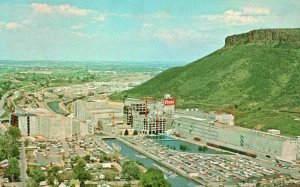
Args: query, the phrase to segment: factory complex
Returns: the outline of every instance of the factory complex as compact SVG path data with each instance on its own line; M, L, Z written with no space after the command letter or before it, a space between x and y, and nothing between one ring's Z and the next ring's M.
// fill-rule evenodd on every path
M60 115L43 108L26 108L18 109L10 115L10 124L19 128L23 136L42 136L48 138L55 138L59 139L68 138L74 136L83 136L92 135L96 132L94 131L102 129L104 124L106 125L109 124L112 126L122 123L122 105L120 106L114 104L107 101L101 100L96 100L86 101L80 100L74 102L73 109L73 114L66 116Z
M60 139L75 136L83 136L92 135L97 131L103 131L114 134L123 135L125 130L132 132L135 131L141 135L149 136L163 134L169 134L175 137L184 139L188 141L192 140L208 146L255 158L280 162L292 162L300 159L300 137L287 137L280 135L280 131L271 128L268 132L263 132L255 130L238 127L234 125L234 116L230 114L208 113L195 109L175 110L175 98L172 98L170 94L165 94L163 98L159 100L148 97L142 99L128 98L122 103L111 102L107 100L77 100L73 102L71 115L66 116L60 115L42 108L26 108L18 109L11 114L10 121L11 125L19 127L23 136L43 136L49 138L56 138Z
M138 131L138 133L148 135L155 135L167 132L183 139L197 141L203 143L209 146L225 150L250 157L280 162L291 162L300 159L300 137L287 137L280 135L280 131L271 128L268 132L264 132L255 130L238 127L234 125L234 116L230 114L224 114L208 113L200 111L197 109L187 109L184 111L175 111L175 99L168 94L166 94L164 98L158 101L147 98L141 99L135 99L129 98L125 100L123 114L124 112L124 123Z

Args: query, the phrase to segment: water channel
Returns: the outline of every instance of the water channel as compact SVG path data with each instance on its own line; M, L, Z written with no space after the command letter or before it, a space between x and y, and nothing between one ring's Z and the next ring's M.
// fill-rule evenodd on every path
M138 161L148 168L160 166L164 168L166 167L162 166L157 162L149 158L142 156L141 157L141 153L119 141L115 139L108 139L104 141L113 148L113 144L115 144L121 147L120 154L121 154L126 158L130 160L134 160ZM175 176L171 176L165 175L167 177L167 181L173 186L171 187L192 187L197 186L197 183L182 176L178 175L174 177Z
M197 153L216 154L229 154L220 150L220 151L206 146L202 146L191 143L177 139L164 135L159 135L157 136L149 136L148 138L152 139L156 142L164 146L177 151L188 152L193 153Z

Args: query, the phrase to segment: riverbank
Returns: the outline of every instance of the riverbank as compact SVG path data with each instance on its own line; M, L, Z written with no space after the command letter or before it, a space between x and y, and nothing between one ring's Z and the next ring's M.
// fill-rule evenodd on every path
M203 180L193 178L191 177L186 173L182 171L170 164L161 160L161 159L149 153L135 145L127 141L122 138L118 137L116 137L117 140L132 148L148 157L159 163L168 168L172 170L178 174L185 177L186 178L194 181L200 185L209 186L209 183L206 181L202 179Z

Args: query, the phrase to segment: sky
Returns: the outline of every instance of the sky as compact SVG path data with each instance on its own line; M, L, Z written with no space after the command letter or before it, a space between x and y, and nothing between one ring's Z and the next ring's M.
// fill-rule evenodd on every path
M0 60L57 60L80 61L136 61L143 62L158 61L169 62L173 61L180 62L190 62L200 58L224 46L224 40L226 36L250 31L254 29L267 28L300 28L300 0L152 0L34 0L0 0Z

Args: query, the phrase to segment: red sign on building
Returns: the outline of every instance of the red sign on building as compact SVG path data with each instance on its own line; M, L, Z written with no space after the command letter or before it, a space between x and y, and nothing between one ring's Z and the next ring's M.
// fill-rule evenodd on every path
M175 105L175 99L173 98L171 99L164 99L164 105L166 106Z

